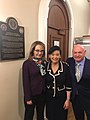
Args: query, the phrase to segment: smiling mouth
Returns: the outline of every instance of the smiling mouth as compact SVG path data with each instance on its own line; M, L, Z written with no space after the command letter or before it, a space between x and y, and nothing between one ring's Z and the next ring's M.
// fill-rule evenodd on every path
M59 59L54 59L52 60L57 61Z

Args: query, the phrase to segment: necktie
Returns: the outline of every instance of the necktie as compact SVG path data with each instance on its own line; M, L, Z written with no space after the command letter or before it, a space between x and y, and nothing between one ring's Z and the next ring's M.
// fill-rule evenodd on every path
M80 70L80 64L77 64L76 67L76 75L75 73L77 80L77 82L79 82L81 77Z

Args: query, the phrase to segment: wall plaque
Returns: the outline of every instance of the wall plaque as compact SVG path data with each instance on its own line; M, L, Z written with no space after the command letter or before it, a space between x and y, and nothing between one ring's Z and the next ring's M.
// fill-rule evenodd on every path
M18 23L16 19L12 17L8 17L10 18L7 18L6 22L4 22L0 21L0 60L11 60L20 59L25 57L24 42L24 27L18 25Z

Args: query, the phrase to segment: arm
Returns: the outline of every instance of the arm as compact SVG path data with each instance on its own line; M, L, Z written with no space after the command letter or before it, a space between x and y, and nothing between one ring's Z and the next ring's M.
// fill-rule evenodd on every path
M29 66L28 61L27 61L23 63L22 71L23 77L22 75L23 79L23 83L24 97L26 102L30 104L32 101L31 102L32 98L31 93L30 80L29 70Z
M71 91L71 87L72 83L71 85L71 79L70 70L69 66L67 66L66 79L66 85L65 83L66 89L66 100L64 104L64 109L68 109L70 105L70 97Z
M64 109L68 109L70 106L70 97L71 91L66 91L67 96L66 100L64 104Z

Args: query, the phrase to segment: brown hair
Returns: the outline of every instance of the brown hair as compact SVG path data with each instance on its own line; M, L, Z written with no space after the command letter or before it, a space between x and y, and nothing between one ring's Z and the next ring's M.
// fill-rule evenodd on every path
M45 57L45 44L40 41L34 41L36 42L32 43L30 50L29 58L27 59L31 60L34 53L35 48L37 45L41 45L42 46L44 51L43 58Z

